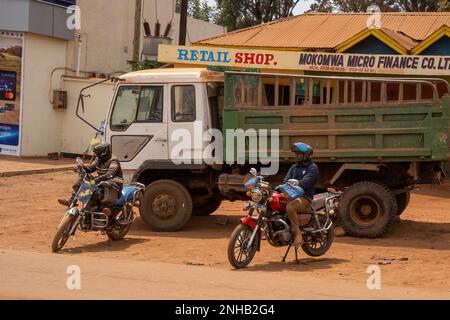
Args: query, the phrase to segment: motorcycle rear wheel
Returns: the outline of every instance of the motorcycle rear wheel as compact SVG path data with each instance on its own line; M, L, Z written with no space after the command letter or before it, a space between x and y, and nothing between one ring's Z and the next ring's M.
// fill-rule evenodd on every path
M113 241L119 241L123 239L128 233L131 227L131 223L126 226L116 226L112 231L108 232L107 233L108 238Z
M254 257L256 252L257 246L259 239L259 234L257 233L252 245L249 250L247 248L247 244L250 239L253 230L249 227L240 223L234 230L229 241L227 253L228 253L228 259L230 263L234 268L239 269L247 267Z
M64 246L68 240L70 236L69 232L71 229L73 225L75 218L73 215L69 214L65 215L61 222L55 235L52 242L52 252L56 253L60 251Z
M324 232L313 234L307 234L303 235L304 239L304 242L301 247L304 252L309 256L314 257L318 257L324 255L330 248L333 242L334 238L334 226L330 226L332 227L325 233ZM323 216L319 216L319 220L322 226L327 219Z

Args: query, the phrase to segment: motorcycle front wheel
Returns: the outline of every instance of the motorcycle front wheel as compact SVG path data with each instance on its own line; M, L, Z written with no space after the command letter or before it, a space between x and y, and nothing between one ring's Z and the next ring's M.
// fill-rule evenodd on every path
M52 251L56 253L60 251L64 246L68 240L70 236L70 231L72 228L75 217L72 215L68 214L64 216L53 239L52 246Z
M251 237L253 230L249 227L245 225L241 224L236 227L231 236L228 246L228 259L230 263L234 268L239 269L244 268L251 262L254 257L257 248L257 244L259 241L259 234L257 233L255 238L250 248L247 248L247 245Z

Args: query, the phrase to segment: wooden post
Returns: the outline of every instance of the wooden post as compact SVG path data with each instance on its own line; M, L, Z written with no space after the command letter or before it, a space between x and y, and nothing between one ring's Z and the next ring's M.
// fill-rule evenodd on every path
M180 9L180 17L179 36L179 45L186 45L187 22L188 2L188 0L181 0Z
M135 18L134 29L133 50L133 61L137 62L138 61L140 60L140 49L141 31L141 27L142 5L142 0L135 0Z

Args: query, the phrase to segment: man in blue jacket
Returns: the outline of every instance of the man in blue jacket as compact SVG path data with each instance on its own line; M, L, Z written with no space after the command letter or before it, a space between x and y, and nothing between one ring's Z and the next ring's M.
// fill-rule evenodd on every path
M294 244L297 247L302 244L302 234L299 225L298 214L307 211L310 207L314 197L315 191L315 186L319 177L319 168L313 161L312 163L313 149L309 145L300 142L292 144L292 151L297 155L297 163L290 168L285 178L283 183L287 183L289 179L296 179L299 181L299 185L304 191L304 195L288 203L286 211L295 235Z

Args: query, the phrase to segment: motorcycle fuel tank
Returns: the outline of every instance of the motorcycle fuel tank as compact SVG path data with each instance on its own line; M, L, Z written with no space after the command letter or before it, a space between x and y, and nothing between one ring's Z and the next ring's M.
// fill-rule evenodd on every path
M270 206L272 210L281 213L285 213L286 211L286 207L289 201L287 197L284 194L276 192L273 192L270 197L269 202Z

